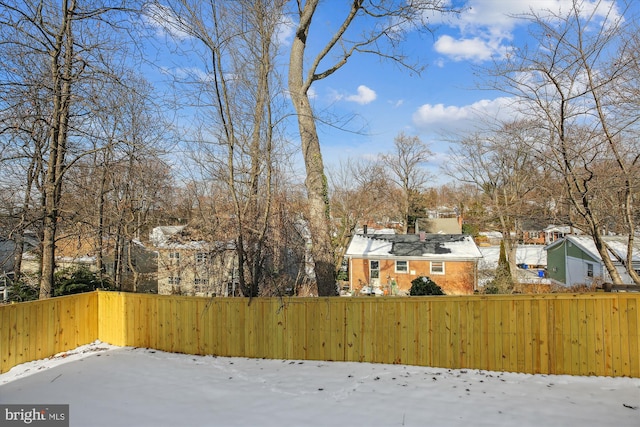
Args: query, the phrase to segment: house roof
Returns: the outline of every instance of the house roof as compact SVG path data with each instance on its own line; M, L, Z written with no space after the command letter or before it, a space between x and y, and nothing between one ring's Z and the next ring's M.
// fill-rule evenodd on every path
M157 249L174 250L214 251L235 250L235 242L231 240L229 241L213 241L213 242L197 239L202 237L201 233L185 226L163 226L161 227L155 227L152 231L150 237L151 242Z
M548 250L557 246L567 241L573 244L589 255L593 258L598 260L602 259L591 236L579 235L568 235L561 239L556 241L546 246L544 250ZM603 239L614 253L619 257L626 260L627 248L627 236L602 236ZM640 262L640 242L635 241L634 249L633 262ZM612 254L609 254L611 261L616 261L616 257Z
M516 264L536 265L545 266L547 265L547 254L543 245L518 245L516 251ZM490 246L486 247L481 247L479 251L483 254L483 258L478 265L481 270L494 270L498 264L500 248L499 246Z
M170 238L176 234L181 232L187 226L183 225L179 225L175 226L160 226L153 228L150 234L150 239L151 243L155 246L162 246L166 244Z
M370 234L364 235L358 234L353 236L346 253L346 257L367 258L415 258L445 260L474 260L483 257L471 236L452 234L426 234L424 240L420 240L420 235L415 234L399 235L376 235Z
M557 232L565 234L574 234L578 235L582 234L582 231L575 227L567 225L561 225L563 226L555 225L551 224L544 229L544 231L548 233L551 232Z

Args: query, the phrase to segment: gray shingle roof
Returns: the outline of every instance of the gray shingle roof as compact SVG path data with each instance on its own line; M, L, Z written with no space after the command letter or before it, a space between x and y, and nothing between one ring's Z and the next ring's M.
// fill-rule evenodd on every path
M411 234L405 235L389 235L385 236L375 235L367 235L366 237L390 242L392 246L390 254L398 256L421 256L425 254L446 254L451 253L451 249L444 247L445 243L464 241L464 236L457 234L426 234L424 240L420 240L420 235Z

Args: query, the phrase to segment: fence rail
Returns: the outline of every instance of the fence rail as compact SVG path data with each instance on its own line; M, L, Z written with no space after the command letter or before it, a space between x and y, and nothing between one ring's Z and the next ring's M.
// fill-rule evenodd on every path
M640 377L640 295L634 293L560 294L502 296L335 298L256 298L251 300L239 298L203 298L106 292L96 293L0 307L0 372L4 372L16 364L46 356L98 339L115 345L145 347L180 353L279 359L357 361L533 373Z

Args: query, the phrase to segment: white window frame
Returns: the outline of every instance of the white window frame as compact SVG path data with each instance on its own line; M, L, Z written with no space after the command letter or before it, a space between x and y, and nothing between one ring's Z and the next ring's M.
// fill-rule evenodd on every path
M435 275L444 275L445 273L445 262L443 261L431 261L430 264L430 274ZM434 264L441 264L441 270L439 269L434 270Z
M409 272L409 261L407 260L396 260L395 263L395 273L404 274L410 273ZM405 268L403 269L399 269L398 266L399 261L401 263L405 263Z

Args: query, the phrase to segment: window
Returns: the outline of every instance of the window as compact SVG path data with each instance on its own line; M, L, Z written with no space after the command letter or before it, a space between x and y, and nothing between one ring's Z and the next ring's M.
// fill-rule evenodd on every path
M593 264L589 263L586 264L587 268L587 277L593 277L594 273Z
M445 272L445 267L444 262L440 261L432 261L430 267L430 273L433 274L444 274Z
M528 234L530 239L538 239L540 237L540 233L537 231L529 231Z
M205 263L208 259L208 253L204 252L199 252L195 254L196 259L196 263Z
M194 280L194 284L197 285L207 285L208 283L208 279L199 278L195 278Z
M379 265L379 261L377 260L370 260L370 278L373 279L379 279L380 270Z
M396 260L395 263L395 272L398 273L408 273L409 268L408 263L408 261L404 261Z
M170 285L180 285L181 279L179 276L169 276L168 280Z
M178 252L170 252L169 254L169 258L171 259L178 260L180 259L180 253Z

